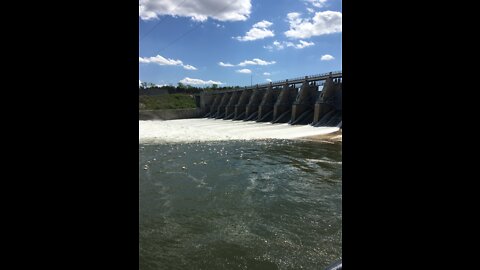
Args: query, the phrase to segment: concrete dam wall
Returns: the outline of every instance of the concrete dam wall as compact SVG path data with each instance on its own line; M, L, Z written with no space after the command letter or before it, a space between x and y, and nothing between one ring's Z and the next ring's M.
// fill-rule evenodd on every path
M311 125L317 127L342 127L342 72L337 72L299 78L250 87L214 92L204 92L196 95L196 102L201 116L211 118L263 122Z

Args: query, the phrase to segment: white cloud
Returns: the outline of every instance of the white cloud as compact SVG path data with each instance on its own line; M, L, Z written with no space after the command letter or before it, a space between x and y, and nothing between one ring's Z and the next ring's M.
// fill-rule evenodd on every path
M272 82L272 80L268 78L267 77L266 81L271 82Z
M226 67L230 67L235 66L233 64L220 62L218 64L221 66Z
M193 67L195 66L187 65L183 65L183 68L189 70L197 70L197 68Z
M301 22L301 17L300 19L301 14L297 12L292 12L287 14L287 18L289 22L293 21L297 21L295 22L299 23Z
M197 70L197 68L191 65L185 65L181 60L177 60L166 58L162 57L164 56L156 55L158 56L150 57L139 57L139 63L147 63L145 64L154 63L160 65L164 65L181 66L185 69L190 70Z
M274 24L273 23L265 20L263 20L253 25L254 28L267 28Z
M246 60L236 65L235 65L228 63L221 62L217 63L221 66L226 67L240 66L255 65L269 65L274 64L277 62L275 61L267 61L257 58L255 58L251 60Z
M139 85L140 87L142 83L140 79L139 81Z
M161 65L181 65L184 63L180 60L176 60L167 58L162 57L164 56L157 55L157 56L145 58L141 57L139 57L139 62L142 63L155 63Z
M313 42L309 42L301 40L300 39L299 43L295 44L289 41L283 41L281 42L275 41L270 45L264 46L264 48L271 50L275 49L280 50L284 49L286 47L293 47L297 49L303 49L303 48L315 45L315 43Z
M287 16L290 25L290 29L284 33L287 37L297 39L334 33L341 32L342 30L342 13L335 11L324 11L322 12L316 12L312 18L302 19L299 13L294 12L292 13L288 13Z
M263 75L268 76L272 74L268 72L264 72Z
M240 41L251 41L259 39L263 39L267 37L273 37L275 33L271 30L267 28L274 24L268 21L264 20L259 22L258 22L252 26L252 27L243 37L239 36L238 36L234 38Z
M250 74L251 72L251 70L249 69L243 69L235 71L239 73Z
M273 45L262 46L265 48L269 50L273 50L275 48L278 50L284 49L285 46L284 43L279 42L275 40L272 44Z
M206 81L199 79L195 79L187 77L179 81L182 83L188 85L205 85L216 84L218 85L223 84L222 82L210 80Z
M248 19L251 11L251 0L237 0L233 1L215 0L198 0L194 1L176 0L139 0L139 17L143 20L149 20L156 19L160 16L165 15L188 17L196 21L204 21L210 18L222 21L244 21Z
M308 2L314 6L315 7L319 8L324 7L326 2L328 1L326 0L303 0L307 2Z
M277 62L275 61L269 61L271 62L266 61L256 58L255 58L251 60L246 60L238 64L238 66L255 65L269 65L274 64Z
M280 49L283 49L284 47L285 46L281 43L277 41L274 41L273 44L274 46Z
M310 8L306 8L309 13L314 13L315 12L314 9Z
M295 45L296 48L301 49L307 47L312 46L316 43L311 42L307 42L302 40L298 41L301 43Z
M331 55L327 54L326 54L322 56L321 57L321 61L328 61L336 59Z

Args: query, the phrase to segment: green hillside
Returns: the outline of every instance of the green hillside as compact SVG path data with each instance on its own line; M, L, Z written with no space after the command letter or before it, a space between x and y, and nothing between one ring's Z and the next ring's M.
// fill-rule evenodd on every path
M176 109L195 108L195 102L193 96L186 94L163 94L165 95L149 96L143 95L139 96L139 110L150 110L171 109Z

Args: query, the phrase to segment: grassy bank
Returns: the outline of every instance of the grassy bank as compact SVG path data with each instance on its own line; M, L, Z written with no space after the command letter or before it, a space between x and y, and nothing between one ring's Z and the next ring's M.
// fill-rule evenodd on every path
M165 95L149 96L139 96L139 106L140 110L151 110L172 109L176 109L195 108L195 102L193 97L189 95L183 94L163 94Z

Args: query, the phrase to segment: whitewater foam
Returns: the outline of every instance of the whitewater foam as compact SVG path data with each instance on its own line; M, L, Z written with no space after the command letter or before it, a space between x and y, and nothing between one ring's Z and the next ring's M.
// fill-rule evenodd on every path
M144 143L167 142L184 142L207 141L240 140L279 139L293 139L303 137L327 134L338 131L339 127L315 127L308 125L294 125L284 124L259 123L252 121L237 121L218 119L196 118L198 119L184 119L163 121L161 120L155 120L139 121L139 142Z

